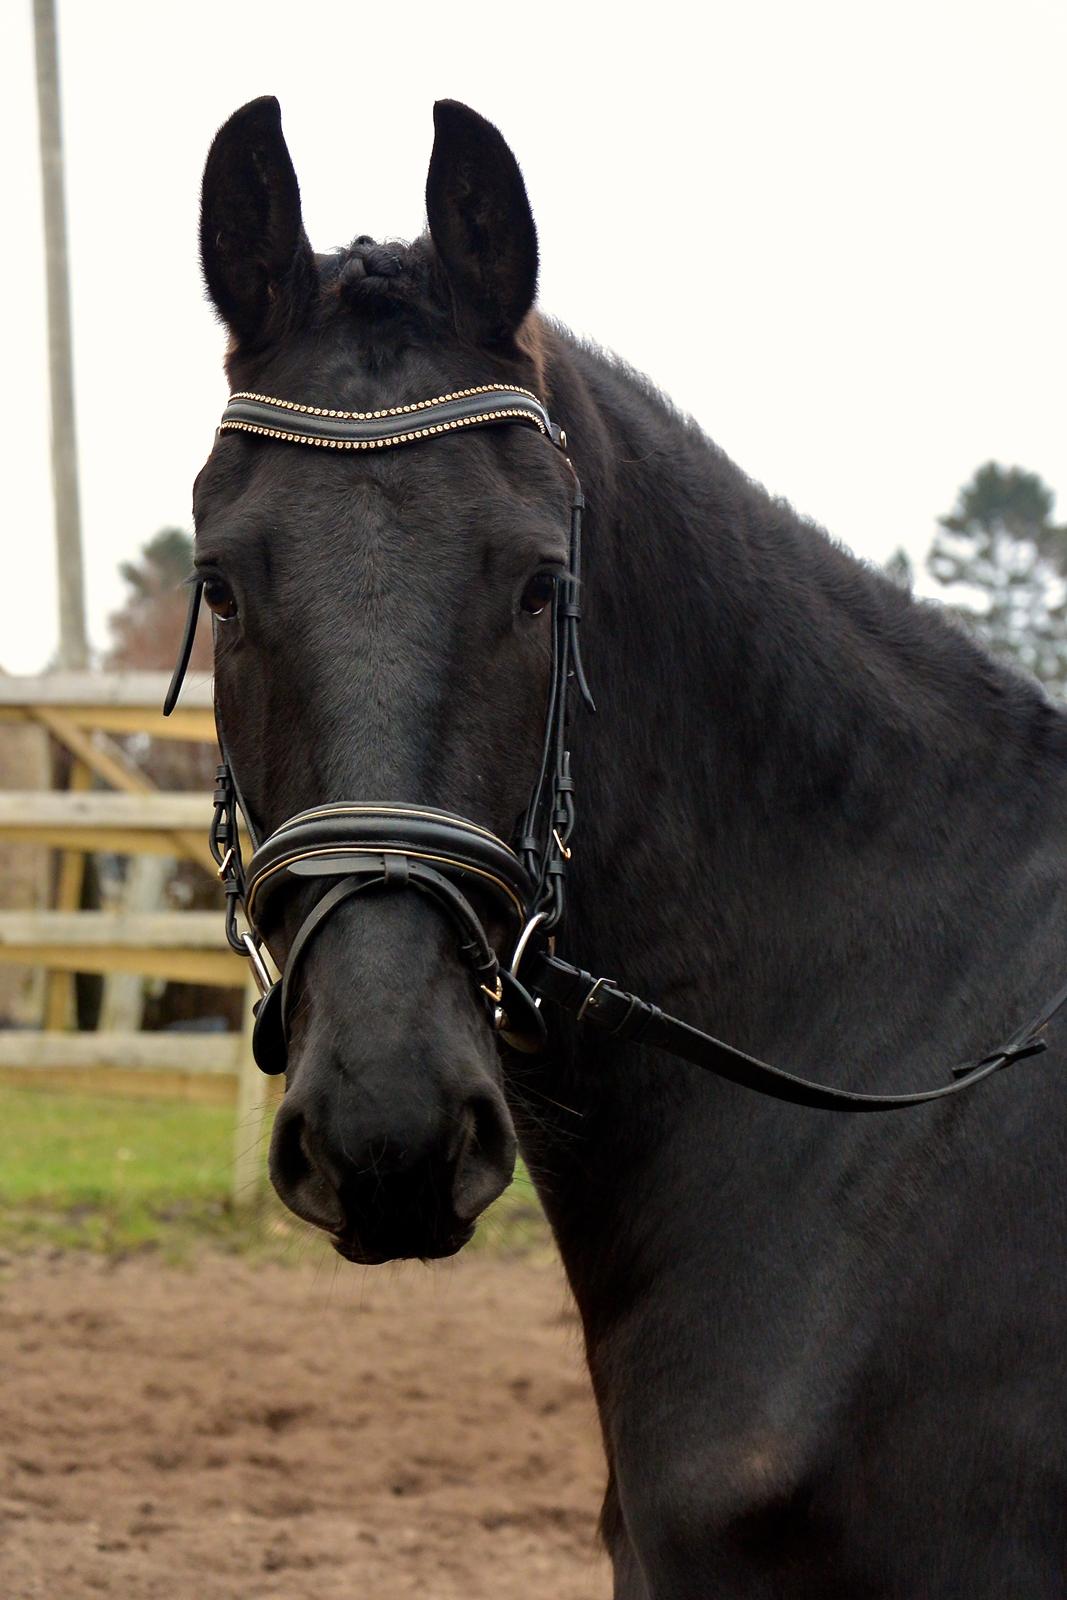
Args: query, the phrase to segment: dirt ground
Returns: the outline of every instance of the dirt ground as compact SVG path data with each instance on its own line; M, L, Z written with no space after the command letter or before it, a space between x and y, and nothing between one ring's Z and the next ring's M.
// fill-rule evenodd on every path
M62 1257L6 1263L0 1277L0 1594L8 1600L81 1600L99 1594L140 1600L393 1600L416 1595L428 1600L605 1600L611 1585L594 1530L604 1471L576 1324L558 1265L469 1255L434 1268L361 1269L331 1262L284 1267L215 1255L178 1268L144 1257L119 1263Z

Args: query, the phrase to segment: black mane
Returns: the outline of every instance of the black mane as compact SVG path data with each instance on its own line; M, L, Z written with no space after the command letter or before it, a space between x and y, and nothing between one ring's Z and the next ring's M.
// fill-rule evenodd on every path
M945 606L912 595L813 521L752 479L642 374L612 354L553 325L557 349L600 414L611 418L605 489L625 493L630 479L655 522L654 494L662 495L666 521L677 537L658 540L661 556L684 555L689 585L673 585L683 593L698 585L697 601L715 625L712 683L724 688L737 677L737 651L743 651L745 711L760 727L762 745L769 728L788 734L865 715L858 732L885 737L921 725L922 734L943 751L982 732L987 717L990 737L1026 746L1035 737L1062 755L1067 719L1032 676L999 660ZM790 746L789 764L815 765L824 744L818 739L813 747ZM569 391L575 381L553 366L548 381L555 392ZM783 648L791 653L783 671Z

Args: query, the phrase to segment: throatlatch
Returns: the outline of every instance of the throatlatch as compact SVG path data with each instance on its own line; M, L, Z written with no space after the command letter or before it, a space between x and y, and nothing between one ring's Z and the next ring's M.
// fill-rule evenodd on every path
M248 958L260 992L253 1043L257 1063L268 1074L286 1070L291 993L308 948L337 907L364 893L411 889L424 895L454 925L459 953L484 1001L491 1025L510 1048L536 1053L547 1041L541 998L612 1037L658 1048L727 1079L783 1101L811 1108L865 1112L904 1109L962 1091L1011 1063L1046 1050L1045 1028L1067 1002L1067 985L1008 1041L975 1062L953 1068L955 1081L926 1092L894 1095L859 1094L806 1080L703 1033L607 981L568 964L547 947L565 911L565 878L575 820L575 793L568 742L572 694L595 710L582 665L580 643L583 494L563 434L536 396L522 388L489 384L371 413L346 412L242 392L230 397L219 430L243 432L270 441L344 451L385 449L482 426L518 424L534 427L561 452L573 477L568 568L555 581L552 610L552 650L545 732L538 772L514 848L468 819L421 805L338 801L299 813L258 842L240 794L216 703L216 723L223 762L217 769L210 846L226 896L226 935L231 948ZM281 978L274 982L263 958L264 934L282 891L321 879L329 884L291 939ZM177 701L192 649L204 585L194 580L178 658L163 709L168 715ZM482 919L505 929L510 958L502 962ZM242 817L254 850L246 871L242 858L239 822Z

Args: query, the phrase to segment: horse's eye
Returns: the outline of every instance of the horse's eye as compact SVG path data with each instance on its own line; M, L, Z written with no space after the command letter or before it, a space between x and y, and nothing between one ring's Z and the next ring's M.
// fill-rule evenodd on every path
M539 572L530 579L523 592L521 603L522 608L527 614L537 616L551 603L555 580L554 575L547 572Z
M237 601L228 584L219 577L212 576L205 579L203 593L207 606L220 621L227 621L235 619L238 612Z

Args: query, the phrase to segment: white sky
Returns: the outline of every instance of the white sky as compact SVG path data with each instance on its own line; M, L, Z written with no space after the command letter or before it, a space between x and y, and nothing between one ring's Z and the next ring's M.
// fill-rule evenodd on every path
M900 542L919 558L961 483L987 458L1027 466L1067 497L1067 321L1064 316L1067 9L1060 0L804 0L712 0L705 4L354 3L253 0L60 0L60 22L85 553L91 634L98 647L123 590L115 568L163 524L189 524L190 491L224 400L220 332L202 298L195 245L199 180L211 134L234 108L262 92L279 95L313 245L332 248L361 233L410 237L421 230L434 98L461 98L501 126L524 170L542 241L542 307L646 369L748 471L868 557L881 560ZM0 662L8 671L40 670L55 644L43 271L30 0L0 5L0 124L9 225L3 257L6 362L0 407L8 578L0 590Z

